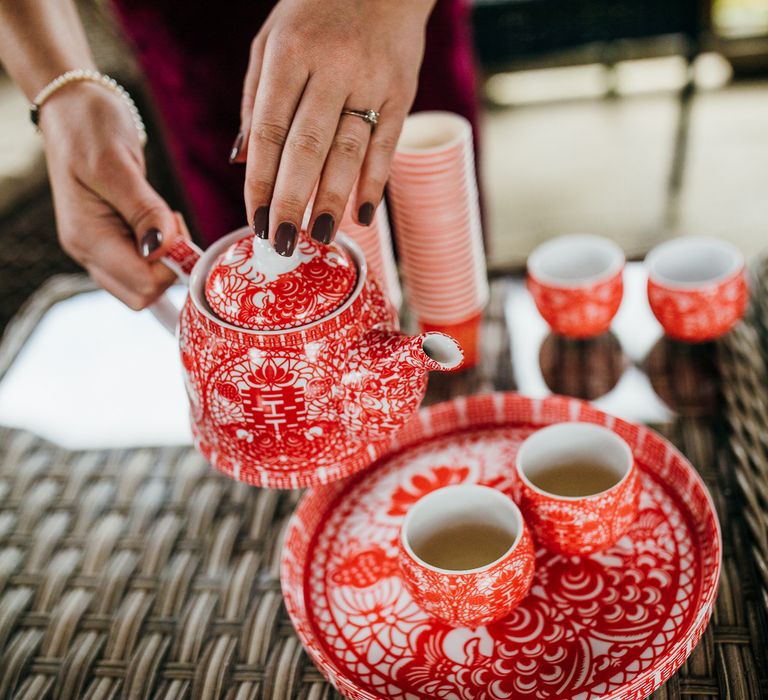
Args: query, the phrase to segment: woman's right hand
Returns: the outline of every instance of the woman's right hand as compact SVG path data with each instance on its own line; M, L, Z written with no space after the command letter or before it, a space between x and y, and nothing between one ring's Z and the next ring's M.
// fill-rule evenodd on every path
M123 100L103 87L89 82L79 82L65 86L45 103L40 110L40 127L43 132L50 181L52 186L58 234L62 248L85 268L96 282L131 308L138 310L153 303L175 279L173 273L158 260L179 233L174 213L146 180L143 153L134 123Z

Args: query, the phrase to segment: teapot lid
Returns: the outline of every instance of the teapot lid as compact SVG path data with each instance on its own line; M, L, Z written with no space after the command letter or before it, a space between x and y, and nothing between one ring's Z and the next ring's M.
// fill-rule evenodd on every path
M205 296L211 311L223 320L241 328L256 330L282 330L302 326L326 317L344 303L352 293L357 280L357 268L349 253L336 243L329 245L320 244L301 232L294 254L290 257L279 256L269 242L253 235L247 236L234 243L215 259L205 285Z

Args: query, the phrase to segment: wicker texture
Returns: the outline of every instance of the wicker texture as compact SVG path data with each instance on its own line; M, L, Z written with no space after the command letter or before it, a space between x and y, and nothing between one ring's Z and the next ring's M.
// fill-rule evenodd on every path
M68 452L21 431L0 429L0 698L303 698L315 700L338 697L303 653L282 606L278 577L281 537L299 494L249 488L214 473L190 447L86 452ZM725 422L718 416L688 415L663 428L699 468L713 494L723 526L725 549L723 578L712 622L687 663L653 698L758 698L767 681L765 661L766 629L760 582L754 566L740 492L736 487ZM483 338L483 360L477 373L436 377L430 389L430 401L493 388L512 389L509 345L502 312L507 280L495 280ZM32 299L9 329L0 350L0 378L46 308L53 302L91 286L79 277L55 278ZM658 373L678 371L676 362L658 362ZM674 375L665 378L674 387Z
M731 430L731 444L735 462L735 473L746 503L744 515L753 539L753 554L760 577L763 601L768 610L768 360L768 259L756 268L752 281L753 299L746 322L740 325L722 345L720 357L723 370L723 384Z

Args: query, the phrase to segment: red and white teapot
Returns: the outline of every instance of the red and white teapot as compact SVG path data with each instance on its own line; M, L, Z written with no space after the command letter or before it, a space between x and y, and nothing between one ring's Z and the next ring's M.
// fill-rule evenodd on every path
M219 240L204 253L180 236L164 260L190 288L180 316L165 297L153 310L165 325L178 331L195 444L212 465L227 475L250 484L276 488L295 488L332 482L361 470L386 450L396 430L408 420L422 402L429 370L453 370L462 363L462 352L454 339L436 332L410 337L399 332L397 314L368 270L361 250L341 233L330 247L319 244L302 233L292 258L280 257L269 244L243 228Z

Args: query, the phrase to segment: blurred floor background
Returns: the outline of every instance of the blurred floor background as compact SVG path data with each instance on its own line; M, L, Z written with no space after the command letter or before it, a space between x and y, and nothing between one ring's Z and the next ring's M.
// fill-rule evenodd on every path
M483 175L492 265L520 266L531 249L546 238L565 232L591 232L615 238L630 256L640 256L653 244L675 234L713 235L734 241L749 256L768 251L768 86L756 79L733 82L731 65L718 54L704 54L696 63L698 91L692 102L688 151L675 220L667 221L668 179L679 108L676 93L685 80L685 61L676 57L627 62L616 67L617 98L595 95L607 82L603 66L591 66L497 76L489 87L495 99L514 103L510 109L486 109L483 122Z
M768 248L768 0L472 0L482 99L481 163L490 267L521 269L529 251L542 240L564 232L593 232L616 238L631 257L639 257L659 240L678 234L708 234L733 240L752 258ZM27 102L0 70L0 331L29 294L52 274L78 269L58 249L40 139L28 122ZM152 181L175 208L184 209L184 198L175 181L142 79L109 19L107 2L78 0L100 67L126 85L136 98L150 128L149 168ZM679 155L679 188L669 187L674 154Z

